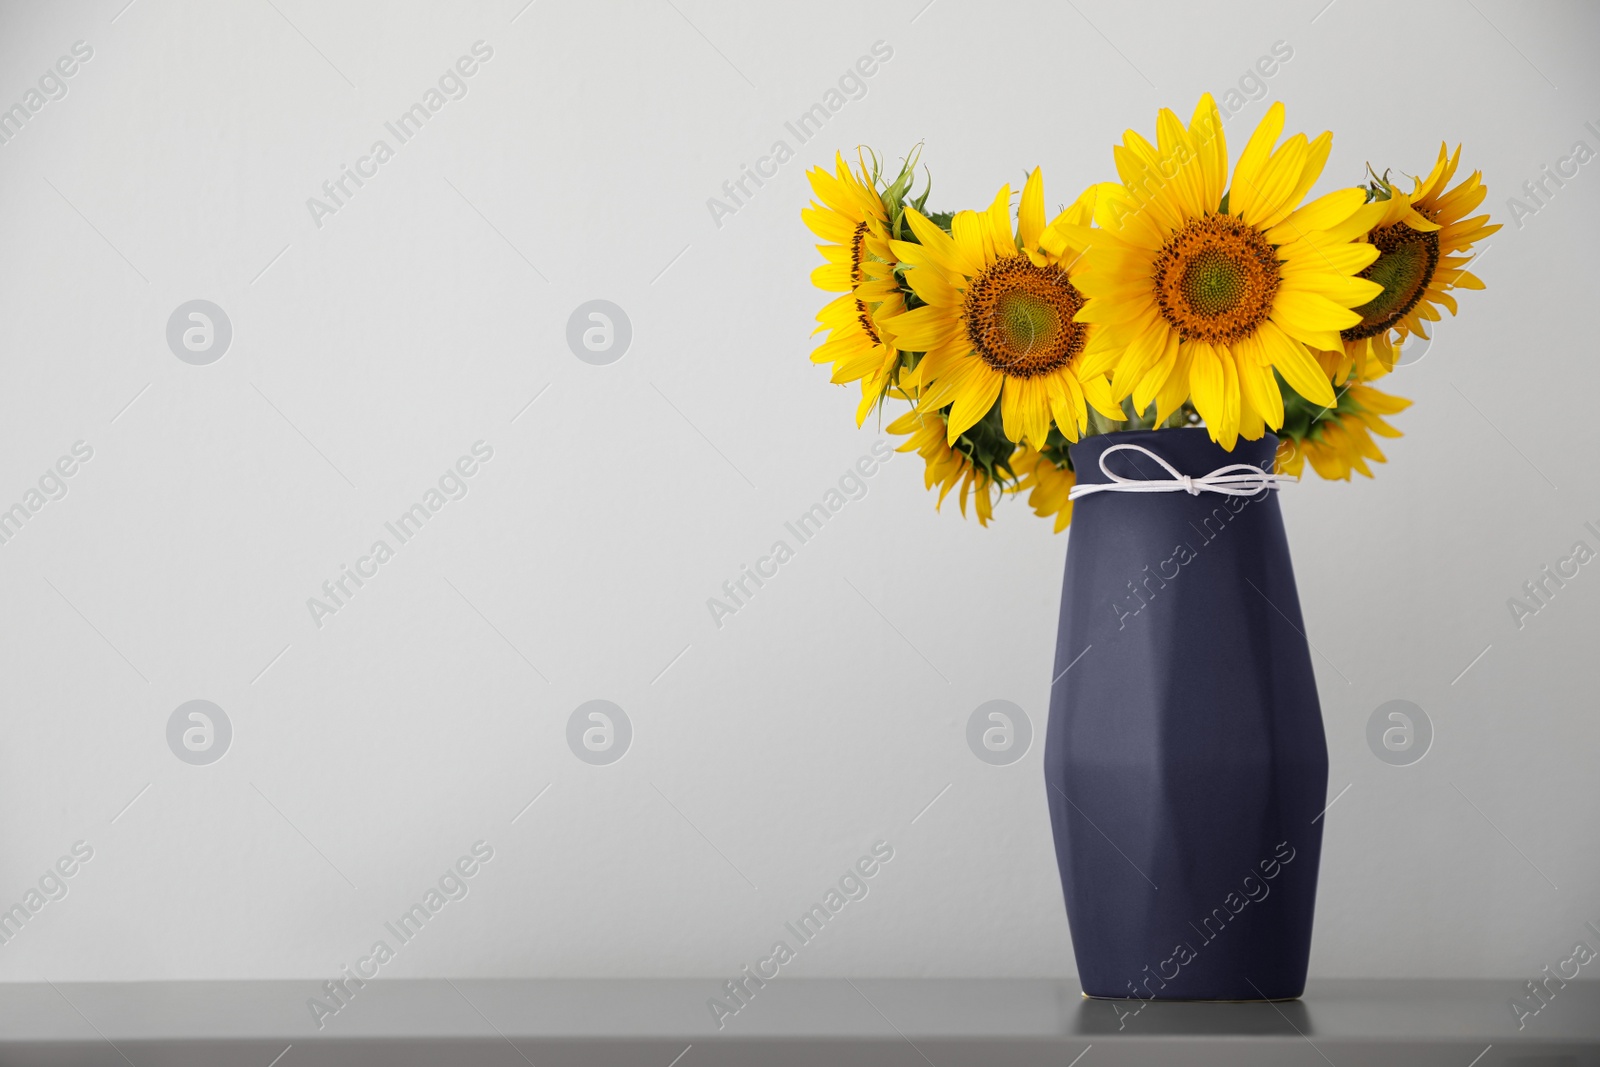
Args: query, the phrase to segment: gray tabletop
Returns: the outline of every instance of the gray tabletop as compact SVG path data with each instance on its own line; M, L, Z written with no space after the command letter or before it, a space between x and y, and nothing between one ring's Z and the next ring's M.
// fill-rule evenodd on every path
M319 1065L411 1064L684 1067L743 1064L914 1067L1159 1064L1345 1067L1369 1064L1465 1067L1600 1065L1600 983L1573 982L1536 1001L1517 981L1335 980L1314 981L1300 1002L1237 1004L1084 1001L1075 983L1039 980L782 980L744 988L741 1001L710 980L378 980L333 991L308 981L126 983L16 983L0 985L0 1065L80 1065L296 1067Z

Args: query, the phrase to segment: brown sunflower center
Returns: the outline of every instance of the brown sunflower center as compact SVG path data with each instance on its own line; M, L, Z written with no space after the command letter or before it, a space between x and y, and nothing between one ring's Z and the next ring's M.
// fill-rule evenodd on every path
M1363 316L1360 323L1341 332L1341 337L1348 341L1365 339L1387 331L1413 310L1423 297L1438 265L1439 249L1437 232L1420 232L1401 222L1374 229L1370 241L1380 249L1380 256L1358 275L1383 285L1383 291L1371 301L1354 309Z
M1154 292L1163 318L1185 338L1212 343L1229 343L1249 335L1269 317L1280 280L1280 265L1275 250L1255 228L1228 214L1212 214L1192 221L1171 236L1154 260Z
M851 271L850 276L852 289L859 288L864 278L863 264L867 255L868 224L864 221L856 225L851 242ZM855 301L858 320L863 330L874 344L882 343L872 318L871 311L867 304L856 296Z
M864 278L863 265L867 255L868 225L864 220L855 226L850 245L851 252L850 271L851 286L858 286Z
M1037 267L1026 256L1004 256L974 278L967 289L964 311L968 337L976 353L989 367L1014 377L1037 377L1064 367L1082 350L1087 327L1072 320L1084 303L1083 297L1059 267Z

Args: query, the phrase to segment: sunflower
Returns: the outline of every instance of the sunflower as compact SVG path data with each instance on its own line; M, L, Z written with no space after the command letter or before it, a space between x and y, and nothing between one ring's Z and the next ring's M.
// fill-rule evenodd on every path
M1006 438L1043 447L1053 421L1069 439L1076 441L1087 426L1087 402L1110 419L1122 420L1103 375L1083 376L1078 367L1092 328L1075 320L1085 300L1074 282L1082 266L1055 226L1046 227L1042 177L1037 167L1026 180L1012 230L1009 186L1002 186L990 207L982 212L964 210L951 217L950 234L909 206L904 215L919 243L891 241L892 252L909 267L905 280L924 305L883 320L903 349L925 353L914 373L923 411L949 408L946 443L951 444L999 403ZM1086 225L1093 216L1094 196L1092 189L1058 217L1057 222Z
M890 246L888 212L864 159L855 171L837 154L834 174L816 166L807 173L816 200L801 215L809 229L826 243L816 246L827 262L812 271L812 282L823 290L842 294L819 311L817 332L829 331L828 339L812 354L812 362L833 364L833 383L861 382L863 396L857 412L858 427L885 392L900 354L893 338L881 321L905 310L904 299L894 276L896 264Z
M1331 379L1334 385L1342 385L1354 374L1358 380L1372 381L1392 371L1399 356L1402 341L1388 330L1360 338L1345 338L1348 331L1341 331L1342 346L1337 351L1314 350L1313 354L1326 375Z
M1381 177L1372 184L1371 194L1383 210L1364 239L1379 249L1379 257L1359 275L1383 286L1381 294L1355 308L1362 321L1340 331L1342 345L1333 353L1319 356L1325 369L1341 383L1353 368L1358 377L1370 379L1393 368L1400 343L1412 333L1427 340L1426 321L1440 321L1439 305L1456 314L1457 304L1449 289L1483 289L1482 281L1465 269L1473 257L1467 254L1477 241L1501 229L1499 225L1488 225L1488 214L1466 217L1487 195L1477 170L1453 189L1445 191L1459 164L1460 146L1453 155L1442 142L1434 170L1424 179L1414 179L1414 189L1408 195Z
M1340 394L1336 406L1305 418L1292 418L1286 422L1276 461L1277 472L1299 477L1307 461L1319 476L1332 480L1351 480L1352 470L1370 478L1374 475L1365 461L1386 462L1386 458L1372 439L1372 434L1393 438L1402 434L1382 417L1404 411L1412 402L1359 382L1352 382Z
M973 498L978 521L985 527L992 517L993 502L998 493L1007 491L1003 479L1011 473L1009 465L1003 462L987 468L975 461L970 442L964 437L953 444L947 437L947 420L941 412L921 410L919 406L890 423L887 429L892 434L909 435L909 439L896 450L900 452L918 452L925 462L925 488L931 488L938 484L940 490L936 510L942 509L943 500L956 485L960 485L959 500L962 516L966 515L969 496Z
M1021 477L1014 491L1030 490L1028 500L1036 515L1043 518L1055 517L1054 532L1059 533L1070 525L1073 505L1067 496L1076 482L1075 473L1066 459L1065 449L1058 450L1050 449L1042 452L1023 446L1012 460L1014 468ZM1062 462L1059 466L1052 454L1060 455Z
M1228 157L1218 109L1209 94L1202 96L1186 129L1168 108L1159 112L1156 146L1131 130L1114 153L1121 182L1101 185L1093 230L1076 229L1065 236L1085 248L1089 267L1078 284L1089 300L1077 319L1104 327L1089 344L1080 374L1110 369L1115 400L1130 397L1140 413L1156 402L1158 423L1190 397L1214 440L1231 450L1240 435L1251 440L1283 422L1283 397L1272 370L1305 398L1331 407L1335 398L1327 377L1307 348L1337 349L1340 330L1360 323L1354 307L1375 298L1383 287L1355 275L1379 255L1373 245L1353 243L1381 209L1366 204L1363 189L1342 189L1298 207L1321 173L1331 148L1331 133L1310 141L1299 133L1275 148L1285 120L1281 102L1272 104L1237 161L1226 195Z

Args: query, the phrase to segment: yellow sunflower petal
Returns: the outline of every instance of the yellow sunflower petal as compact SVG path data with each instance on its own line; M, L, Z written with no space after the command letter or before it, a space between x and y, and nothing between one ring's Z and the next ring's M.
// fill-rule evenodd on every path
M1262 323L1258 336L1266 357L1295 391L1309 401L1331 407L1337 402L1328 378L1318 364L1301 343L1279 329L1272 321Z
M1025 184L1018 207L1017 238L1021 248L1029 250L1038 248L1041 235L1045 228L1045 209L1041 170L1036 167L1030 174Z
M1211 94L1205 93L1201 97L1190 120L1189 137L1199 159L1201 186L1201 200L1206 211L1217 211L1227 183L1227 158L1226 143L1220 114Z
M1274 102L1258 124L1235 166L1233 180L1229 192L1229 212L1247 218L1254 214L1262 172L1270 158L1272 149L1283 129L1285 114L1282 102Z

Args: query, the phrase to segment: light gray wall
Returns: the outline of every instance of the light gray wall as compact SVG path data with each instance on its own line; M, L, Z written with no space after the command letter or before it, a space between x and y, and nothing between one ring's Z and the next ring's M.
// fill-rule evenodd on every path
M1294 52L1266 83L1297 129L1337 132L1324 186L1360 181L1365 166L1426 169L1441 138L1465 141L1500 221L1460 320L1392 388L1417 400L1374 483L1307 483L1284 494L1333 759L1327 831L1314 974L1525 976L1563 958L1600 912L1595 694L1600 564L1589 565L1519 630L1506 601L1599 523L1594 325L1600 163L1590 163L1516 226L1505 200L1582 140L1600 150L1595 9L1579 4L1270 4L1212 7L822 1L800 4L500 2L477 4L104 1L7 7L0 32L0 104L10 105L79 40L94 53L0 152L0 504L11 506L79 440L94 454L0 551L0 905L23 897L80 840L94 853L0 951L4 979L329 977L366 954L383 929L480 839L494 852L384 975L730 975L753 961L876 840L895 854L791 972L814 975L1068 975L1074 970L1049 839L1037 737L1019 763L990 767L967 749L967 716L984 700L1013 700L1043 729L1065 537L1012 501L989 531L933 508L915 457L896 457L736 615L716 628L705 604L883 436L851 425L853 398L809 363L815 254L799 220L807 166L864 141L896 155L922 139L939 207L978 206L1039 163L1052 205L1113 174L1110 147L1123 131L1234 85L1280 40ZM340 573L479 440L494 457L334 615L314 624L306 600ZM736 214L714 221L706 200L761 156L879 40L893 55ZM1368 750L1367 719L1392 698L1423 707L1437 734L1425 760L1394 768ZM568 716L594 698L625 708L635 735L621 762L591 767L568 749ZM568 316L593 298L624 308L633 338L620 362L590 366L568 350ZM190 366L168 348L167 319L194 298L220 305L234 333L220 361ZM168 718L194 698L222 707L234 732L223 759L195 767L168 748ZM479 40L494 53L409 144L384 129ZM398 151L336 214L314 221L306 200L383 137ZM1255 100L1227 125L1236 152L1267 103Z

